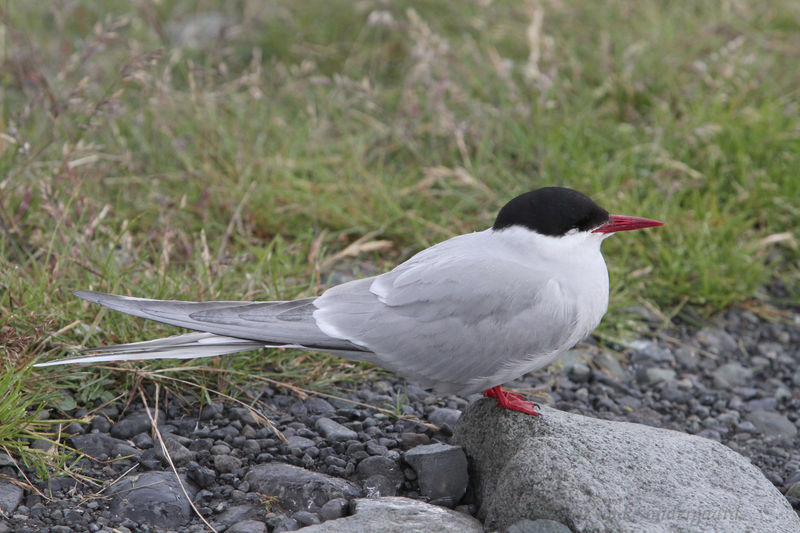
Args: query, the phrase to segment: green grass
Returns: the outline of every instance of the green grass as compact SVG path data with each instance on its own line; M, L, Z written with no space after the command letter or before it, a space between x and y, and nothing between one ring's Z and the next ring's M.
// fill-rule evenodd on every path
M67 346L136 341L175 331L171 328L100 310L71 297L70 290L85 288L159 298L198 299L275 299L316 294L337 276L381 272L423 248L454 235L488 227L500 205L520 192L544 185L567 185L588 193L613 212L665 220L664 228L616 236L604 245L612 281L612 304L600 334L619 335L636 327L625 310L644 302L668 315L680 308L700 317L752 299L773 303L762 287L778 280L794 291L779 303L797 305L800 257L796 229L800 223L800 71L796 68L800 37L800 7L791 0L767 2L542 2L540 27L531 2L476 2L235 2L166 0L159 2L2 2L0 39L0 332L17 343L5 347L5 373L17 373L37 357L63 355ZM133 386L132 373L62 370L53 372L47 386L65 388L75 404L96 404ZM358 377L365 370L330 358L288 353L271 356L274 365L299 382ZM263 367L263 353L208 363L213 367L252 372ZM365 235L378 249L335 260L336 254ZM211 18L223 21L192 44L179 36ZM21 390L38 395L45 383L37 380ZM224 388L215 370L207 379Z

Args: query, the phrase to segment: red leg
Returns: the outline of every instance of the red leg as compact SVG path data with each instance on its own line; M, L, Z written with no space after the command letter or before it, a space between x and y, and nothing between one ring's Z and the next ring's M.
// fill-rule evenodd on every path
M536 404L531 402L525 401L522 395L505 391L498 385L483 392L485 397L497 398L497 405L503 408L521 412L533 416L539 416L539 413L535 410Z

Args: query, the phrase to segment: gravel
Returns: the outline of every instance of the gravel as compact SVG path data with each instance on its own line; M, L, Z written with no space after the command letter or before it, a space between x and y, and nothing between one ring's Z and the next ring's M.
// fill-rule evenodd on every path
M271 386L255 390L257 406L286 438L259 424L246 409L221 403L202 405L193 399L168 396L156 416L168 450L199 512L222 531L287 531L353 514L353 501L360 497L399 496L450 505L463 514L475 512L469 494L456 502L458 487L443 497L428 484L437 461L413 464L419 446L450 446L453 426L470 398L437 395L389 375L375 383L341 384L338 394L355 401L379 406L394 405L397 397L405 398L400 411L417 417L417 421L401 419L339 399L324 397L297 398L287 391ZM598 418L635 422L715 439L750 459L786 497L796 510L800 509L800 450L797 433L800 409L800 312L783 310L779 320L765 320L745 309L730 309L700 328L685 323L661 332L655 316L652 335L611 351L588 340L549 370L527 375L511 384L541 404ZM0 531L140 531L204 531L205 526L193 512L186 513L182 492L152 433L143 405L119 403L90 415L84 410L51 413L53 418L71 415L83 421L65 428L66 443L105 463L82 457L73 468L84 477L79 482L65 477L35 483L45 497L32 491L15 492L0 514ZM123 488L131 489L131 476L154 476L170 511L131 513L115 503ZM0 455L0 474L22 479L14 464ZM104 498L92 498L102 487L88 482L89 478L109 484L130 470L126 478L103 491ZM150 511L159 509L154 496L146 496ZM35 481L35 471L24 470ZM519 524L525 532L532 524Z

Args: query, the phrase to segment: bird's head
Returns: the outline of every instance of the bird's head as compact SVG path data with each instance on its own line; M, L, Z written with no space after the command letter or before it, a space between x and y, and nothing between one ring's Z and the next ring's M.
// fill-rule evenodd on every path
M600 240L617 232L664 225L662 222L644 218L610 214L586 195L572 189L560 187L545 187L525 193L509 201L500 211L492 228L497 232L512 227L521 227L549 237L564 237L574 235L594 236Z

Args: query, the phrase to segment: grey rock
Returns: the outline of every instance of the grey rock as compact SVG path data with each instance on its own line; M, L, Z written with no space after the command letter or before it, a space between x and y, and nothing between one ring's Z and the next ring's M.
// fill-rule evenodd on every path
M199 416L200 420L211 420L218 417L222 415L224 407L221 402L212 402L203 406Z
M128 439L138 434L149 430L151 426L150 419L145 411L139 411L127 416L114 424L110 431L111 436L120 439ZM153 412L153 418L161 423L165 418L164 413L159 410L157 414Z
M112 423L106 417L102 416L94 416L91 421L90 426L92 430L97 430L97 432L106 433L111 429Z
M759 432L765 436L770 437L782 437L793 438L797 433L797 428L786 416L777 412L760 409L756 409L746 415L746 420L752 423Z
M23 489L17 485L5 479L0 479L0 512L8 516L20 505L23 495Z
M591 376L592 371L588 365L579 361L578 363L574 364L570 370L568 375L574 382L579 383L584 383L588 381Z
M191 506L173 472L153 472L127 476L110 487L109 492L113 496L110 507L112 513L139 523L167 529L172 529L184 525L190 521L193 515ZM192 499L194 492L194 488L187 479L180 479Z
M11 533L11 529L5 521L0 520L0 533Z
M190 450L183 445L174 437L170 435L166 435L163 437L165 446L173 462L177 466L181 466L196 459L196 452ZM156 446L160 457L163 453L161 447Z
M397 491L401 486L405 478L401 468L398 463L384 456L372 456L364 459L359 463L356 469L356 479L361 480L368 496L374 497L381 496L396 495Z
M430 499L431 503L452 507L458 503L466 491L468 483L468 467L465 453L461 447L439 443L418 446L406 452L403 457L416 473L421 494Z
M454 441L464 447L470 462L470 478L478 507L478 517L484 519L487 530L504 529L523 519L549 519L562 523L576 531L668 531L683 532L706 531L792 532L800 530L800 520L786 500L750 461L719 443L678 432L629 423L595 419L559 411L543 406L540 418L498 409L491 398L471 403L456 426Z
M303 450L311 447L315 445L314 441L305 437L295 435L287 438L288 442L287 446L291 449L296 448Z
M786 496L798 499L800 499L800 482L794 482L789 488L786 493Z
M349 506L348 501L342 498L334 498L326 503L320 508L319 513L320 518L324 521L340 518L346 514Z
M314 513L307 511L298 511L292 515L292 518L297 521L300 526L308 526L314 524L319 524L320 520L318 516Z
M697 333L696 337L705 344L708 350L716 354L723 354L733 352L738 349L738 345L735 339L725 331L720 329L704 328Z
M674 370L667 368L652 368L652 367L645 370L644 374L646 382L651 384L674 381L676 377L676 373Z
M267 533L267 527L265 523L257 520L250 520L248 519L235 523L225 530L228 533Z
M697 365L698 359L696 351L690 349L685 347L679 347L675 349L673 354L677 363L689 368L693 368Z
M515 523L506 530L505 533L571 533L571 530L565 525L556 521L543 519L535 520L524 519Z
M250 490L277 497L281 509L288 512L294 512L300 510L312 511L317 509L333 498L341 498L350 499L362 496L362 491L357 485L346 480L307 470L286 464L277 463L255 466L246 474L245 479L250 485Z
M396 496L399 489L399 485L386 477L382 475L373 475L363 480L362 483L367 497L373 498L389 496Z
M400 441L407 447L412 447L416 446L430 443L430 439L427 435L423 433L408 432L404 432L400 434Z
M752 422L746 421L736 425L736 431L741 432L750 433L758 431L755 425Z
M264 506L237 505L228 508L215 517L213 525L217 530L225 529L230 532L228 528L232 527L236 524L244 522L259 522L265 513Z
M78 484L77 480L70 477L65 476L61 477L52 477L48 480L47 489L53 493L61 493L66 494L71 491L75 490Z
M777 408L777 400L773 397L766 398L759 398L748 401L745 406L746 410L751 411L775 411Z
M318 397L309 397L305 402L308 412L314 414L320 414L331 413L335 412L335 409L329 402L322 398Z
M578 348L574 348L561 355L556 361L553 366L566 373L571 372L573 367L578 364L582 365L588 368L587 363L592 360L592 354L586 350Z
M606 351L601 351L595 356L594 361L603 372L621 382L623 382L629 379L629 373L612 354Z
M214 455L214 467L217 472L224 473L233 473L242 467L242 463L240 459L229 455Z
M757 345L759 352L767 359L776 359L785 352L784 348L780 343L776 342L762 342Z
M128 457L138 457L141 453L141 451L129 445L126 441L122 441L112 447L111 452L111 458Z
M100 460L107 460L115 457L115 448L118 452L122 447L130 447L127 442L113 437L104 433L90 433L72 436L68 440L69 444L88 456Z
M433 533L483 533L483 526L474 518L468 515L419 501L400 497L387 497L374 499L356 499L354 503L355 513L351 516L325 522L321 524L309 526L299 530L305 533L359 533L363 532L400 533L418 532Z
M287 517L283 519L277 524L273 530L273 533L280 533L286 531L295 531L299 529L300 525L295 519Z
M151 436L146 433L141 433L134 436L131 440L136 447L143 449L150 448L155 444Z
M638 340L631 343L632 348L635 350L632 357L633 362L644 361L654 363L671 363L675 361L673 354L668 350L651 341L643 340Z
M201 488L208 488L216 481L216 471L210 468L202 466L195 462L189 462L186 472L189 479L195 483Z
M326 417L321 417L315 422L315 427L318 432L328 440L341 441L353 440L358 438L358 434L354 431Z
M441 427L447 425L452 429L461 415L461 411L457 409L443 408L436 408L428 416L429 421L434 424Z
M712 372L715 385L720 388L731 388L740 386L750 382L752 375L752 371L745 368L737 362L731 362L723 365Z

